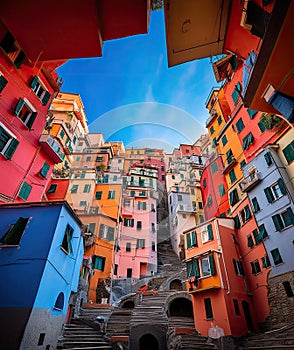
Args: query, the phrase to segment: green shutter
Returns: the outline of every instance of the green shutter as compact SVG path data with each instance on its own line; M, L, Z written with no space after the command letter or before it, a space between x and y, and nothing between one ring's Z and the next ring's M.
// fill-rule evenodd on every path
M210 255L208 256L209 260L211 275L215 275L215 271L214 262L213 255Z
M90 232L94 234L96 225L96 223L89 223L88 228L88 232Z
M8 82L4 77L3 75L0 75L0 91L1 93L3 89L4 89Z
M246 221L250 219L252 216L248 205L246 205L245 208L245 217Z
M32 186L25 182L22 185L20 190L18 196L24 200L28 200L27 199L32 189Z
M257 113L257 111L256 110L252 110L248 108L247 111L250 117L251 120Z
M282 216L284 217L285 225L287 227L294 224L294 215L292 210L289 206L286 211L286 215Z
M284 226L279 214L272 216L272 219L274 224L277 231L281 231L284 227Z
M19 141L15 139L12 139L9 145L9 146L4 153L4 155L7 159L11 159L16 150L17 146L18 148L19 142Z
M37 76L34 76L32 81L31 82L30 87L34 90L39 80Z
M31 128L37 116L37 112L32 112L31 116L27 123L26 122L26 126L29 128L27 129L31 129Z
M256 244L260 243L260 239L258 230L256 229L254 229L253 232L254 239Z
M113 241L114 239L114 228L112 227L108 227L107 236L108 237L106 237L108 241Z
M258 126L262 134L263 133L264 133L266 129L263 122L261 120L259 123L258 121Z
M18 102L15 108L14 113L15 115L19 116L21 110L25 103L24 99L20 98L19 98Z
M266 152L264 155L265 160L268 166L269 166L273 163L272 161L272 157L270 152Z
M197 246L197 238L196 231L192 231L191 233L192 239L192 246L195 246L193 247Z
M234 224L235 229L239 229L241 225L240 224L240 220L238 215L237 214L234 218L234 222L235 226Z
M259 211L260 209L260 207L258 201L256 197L254 197L253 199L252 197L252 202L253 208L255 213Z
M46 90L44 97L42 99L42 104L45 106L48 102L51 96L51 94L47 91Z
M104 224L100 224L99 231L99 238L104 238L104 234L105 226ZM126 220L125 218L124 220Z
M40 171L40 175L44 178L46 178L48 172L50 168L50 165L45 161Z
M253 247L254 244L253 239L251 235L248 235L247 238L247 243L248 247L251 247L249 248Z
M264 189L264 192L269 203L272 203L274 199L271 189L268 187Z
M16 58L14 62L14 65L17 67L15 68L20 68L21 64L22 64L26 57L23 51L20 51L20 52Z
M278 185L283 195L287 194L287 190L284 182L280 177L277 182L278 182Z
M294 142L293 140L290 144L285 147L282 151L288 163L289 163L294 160Z
M186 233L186 240L188 250L190 247L191 249L192 244L191 246L191 237L189 232L187 235Z
M213 236L212 225L210 224L208 225L207 226L208 234L208 238L209 240L213 240Z

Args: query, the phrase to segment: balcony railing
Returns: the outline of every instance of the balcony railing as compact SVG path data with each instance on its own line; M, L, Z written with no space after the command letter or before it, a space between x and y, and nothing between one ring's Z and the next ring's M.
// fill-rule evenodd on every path
M237 162L237 161L234 156L231 156L227 158L224 165L223 174L224 174L230 171L234 166Z
M65 156L61 149L61 148L59 144L55 138L48 134L42 134L39 140L39 142L41 145L43 149L55 163L59 163L63 161Z
M244 179L240 184L240 187L243 192L248 192L261 181L261 177L259 172L256 171L250 174L246 177Z
M175 211L178 212L192 213L196 213L197 211L196 206L190 205L177 205Z

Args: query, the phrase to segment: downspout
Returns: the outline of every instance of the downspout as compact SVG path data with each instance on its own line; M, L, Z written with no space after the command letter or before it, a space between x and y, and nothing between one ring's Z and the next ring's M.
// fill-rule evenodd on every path
M217 218L214 222L215 229L218 243L220 251L221 251L222 259L225 272L225 275L228 289L226 293L227 295L230 294L230 285L229 281L228 274L224 258L224 254L223 253L221 241L218 227L217 222L218 224L218 220Z

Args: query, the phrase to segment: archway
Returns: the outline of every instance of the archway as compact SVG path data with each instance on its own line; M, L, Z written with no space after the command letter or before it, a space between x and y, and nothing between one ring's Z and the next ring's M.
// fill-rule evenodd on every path
M182 282L178 279L174 279L176 280L172 280L170 284L170 288L168 289L172 290L176 290L181 291L183 290L182 286Z
M139 350L151 350L149 349L155 350L159 350L159 344L157 339L151 334L144 334L139 340Z
M121 307L124 308L133 309L135 305L134 301L130 300L128 300L122 304Z
M193 318L193 309L192 302L186 298L181 297L173 300L172 301L169 306L169 315L170 317L177 316L185 317L189 317Z

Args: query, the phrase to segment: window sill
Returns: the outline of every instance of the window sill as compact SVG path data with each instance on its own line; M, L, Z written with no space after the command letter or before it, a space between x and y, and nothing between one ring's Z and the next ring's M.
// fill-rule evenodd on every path
M19 245L11 245L3 244L5 245L0 245L0 249L5 248L18 248L21 246Z

